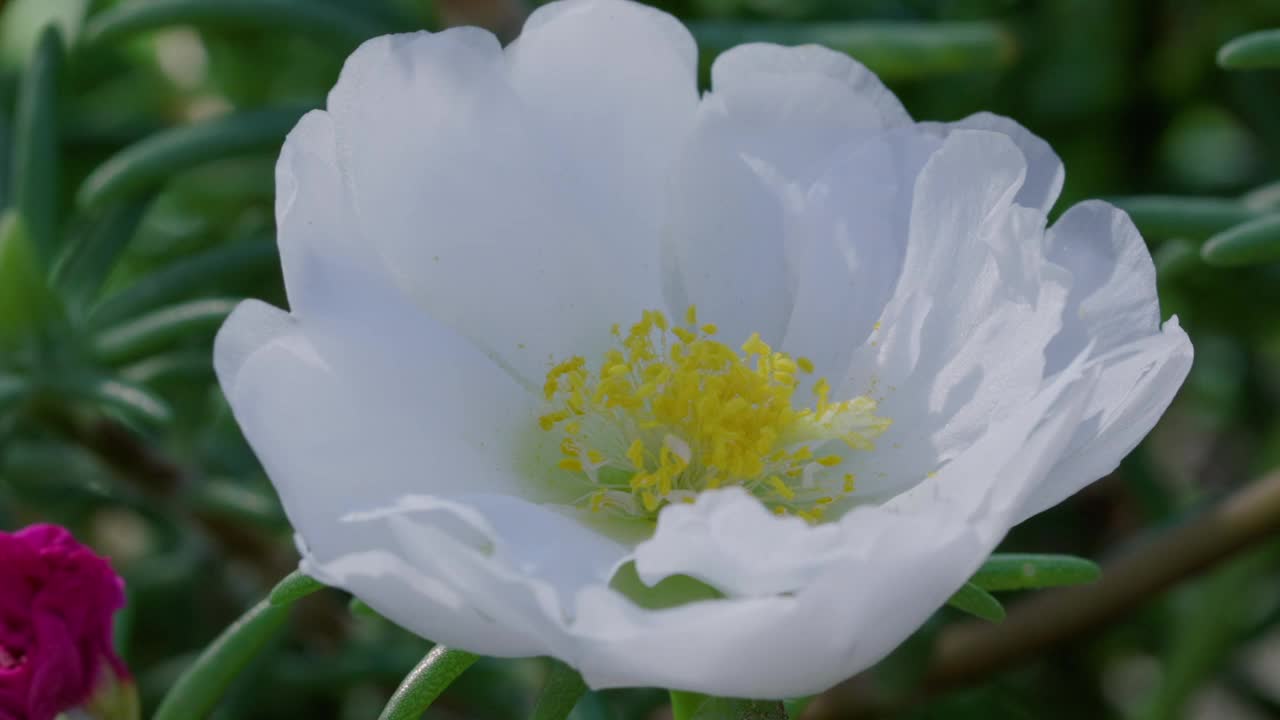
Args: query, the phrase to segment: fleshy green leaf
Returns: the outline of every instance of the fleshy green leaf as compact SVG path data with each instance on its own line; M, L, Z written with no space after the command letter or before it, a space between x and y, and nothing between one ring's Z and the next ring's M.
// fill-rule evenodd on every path
M45 27L23 76L15 116L12 189L16 208L21 212L29 237L42 263L48 263L58 248L59 226L58 191L60 161L58 135L59 120L58 97L59 77L63 63L63 45L60 33L54 26Z
M1273 68L1280 68L1280 28L1254 32L1235 38L1223 46L1218 52L1217 61L1220 67L1233 70Z
M218 246L183 259L149 273L132 284L107 297L90 314L90 324L100 327L122 323L141 313L190 296L194 289L216 286L220 282L240 275L278 266L278 255L274 244L264 239L257 239Z
M435 699L456 679L478 659L476 655L438 645L407 675L380 715L378 720L418 720Z
M1234 267L1280 262L1280 212L1247 222L1218 234L1209 239L1201 249L1201 256L1206 263L1217 266Z
M79 188L77 200L82 207L97 207L106 202L136 195L161 185L174 174L210 161L260 150L278 149L286 135L306 110L302 108L279 108L267 110L239 112L196 124L183 126L157 133L122 150L92 171Z
M116 42L134 34L177 25L245 29L295 33L312 36L324 42L337 43L348 50L368 38L387 33L395 29L383 25L367 14L354 11L348 6L311 0L133 0L103 11L91 19L84 28L83 42L96 44Z
M1196 269L1203 267L1199 249L1195 243L1184 238L1175 238L1160 245L1153 253L1153 259L1156 267L1158 279L1164 282L1193 274Z
M268 600L271 606L276 607L288 606L307 596L312 594L324 588L324 585L299 570L292 573L280 581L272 590L269 595Z
M1097 564L1087 559L1065 555L1027 554L995 554L990 557L971 579L970 584L987 591L1013 591L1082 584L1096 581L1102 574Z
M266 599L251 608L206 648L170 690L153 716L153 720L190 720L206 717L216 706L230 684L267 643L281 632L289 613L288 606L274 606Z
M1264 212L1275 210L1280 210L1280 179L1258 187L1245 194L1240 200L1243 204L1253 210Z
M1001 622L1005 617L1005 610L999 601L989 593L974 583L970 582L961 587L948 601L948 605L965 612L991 622Z
M713 50L723 50L743 43L764 41L788 45L815 43L846 52L883 77L901 79L997 68L1008 65L1016 55L1016 44L1011 34L999 25L985 22L945 22L913 23L909 22L751 23L720 21L692 23L690 27L701 46Z
M132 420L140 420L155 425L161 425L169 422L173 415L172 409L164 399L147 389L119 379L109 378L99 380L91 384L90 398L109 408L113 408Z
M56 298L48 286L34 247L17 212L10 211L0 216L0 349L13 347L34 336L57 311Z
M547 680L538 699L532 715L532 720L564 720L572 711L587 690L587 686L578 672L562 662L554 660Z
M117 326L102 331L93 341L94 354L106 363L118 363L134 359L167 347L172 343L212 334L238 304L238 300L213 298L191 301L152 312Z
M1128 213L1142 234L1149 239L1181 237L1193 240L1204 240L1215 234L1258 216L1258 212L1233 199L1166 196L1134 196L1112 199L1113 203Z
M672 708L674 720L787 720L788 716L783 701L759 701L712 697L695 693L671 691Z
M13 406L18 403L26 396L30 389L30 385L25 378L11 375L0 374L0 418Z
M83 305L94 297L114 267L115 261L133 237L152 201L152 195L142 195L106 207L92 219L86 228L70 243L54 265L53 284Z

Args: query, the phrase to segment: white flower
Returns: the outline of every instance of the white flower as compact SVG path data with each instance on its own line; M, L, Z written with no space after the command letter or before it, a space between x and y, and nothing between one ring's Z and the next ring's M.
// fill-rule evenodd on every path
M538 9L510 48L476 28L375 38L350 57L324 111L309 113L287 139L277 167L279 241L291 313L246 301L223 327L216 349L217 371L237 418L279 492L305 548L304 568L425 638L494 656L555 655L580 669L593 687L645 685L768 699L818 692L877 661L912 632L973 573L1012 525L1054 504L1111 470L1154 424L1187 374L1193 349L1174 319L1161 327L1151 258L1127 216L1102 202L1082 203L1045 228L1064 170L1048 145L1008 119L981 114L953 124L915 123L874 76L846 56L818 47L739 46L715 60L711 93L698 97L694 40L673 17L623 0L569 0ZM723 597L657 608L635 579L664 591L711 586Z

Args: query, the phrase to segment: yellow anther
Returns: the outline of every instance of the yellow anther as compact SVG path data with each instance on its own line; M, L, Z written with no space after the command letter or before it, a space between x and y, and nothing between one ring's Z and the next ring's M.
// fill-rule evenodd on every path
M643 441L638 438L632 441L626 454L627 459L631 461L632 465L637 468L643 468L645 464L644 459L645 450Z
M789 486L777 475L771 475L767 481L769 485L778 495L787 500L794 500L796 495L793 489Z
M773 349L756 332L737 350L711 337L719 331L713 323L699 325L695 306L684 311L684 326L671 326L663 312L649 310L631 328L611 327L615 343L592 369L577 355L549 369L543 389L551 407L538 420L540 428L562 432L560 468L580 474L597 489L582 496L591 509L651 516L670 502L691 502L699 492L735 485L743 486L780 514L794 514L814 523L821 519L823 508L853 491L853 474L841 477L827 471L843 462L843 455L829 454L815 458L814 449L836 439L855 449L866 448L889 424L874 415L877 403L866 397L832 403L830 383L820 378L813 383L814 407L796 407L799 373L813 373L813 362Z
M750 355L767 356L771 351L770 346L761 339L759 333L753 333L745 343L741 347L742 351Z

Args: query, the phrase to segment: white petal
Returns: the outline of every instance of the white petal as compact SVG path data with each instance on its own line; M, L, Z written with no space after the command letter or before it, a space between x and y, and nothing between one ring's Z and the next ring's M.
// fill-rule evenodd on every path
M536 448L520 439L536 433L534 402L510 377L447 329L425 325L402 327L375 324L367 330L379 337L376 343L355 333L333 336L342 319L314 328L257 301L248 301L227 320L214 345L219 379L240 425L278 491L294 527L317 552L330 554L344 542L328 530L338 517L355 508L389 504L404 494L468 491L537 492L537 486L520 481L516 470L531 465Z
M1175 317L1166 323L1161 333L1130 344L1096 358L1092 364L1100 369L1099 389L1087 408L1064 456L1023 505L1017 521L1024 520L1061 502L1087 485L1113 471L1150 431L1168 407L1187 376L1193 361L1193 346Z
M787 253L795 272L795 303L781 348L794 356L805 356L815 364L817 377L842 378L854 349L865 341L896 286L905 254L916 176L941 142L908 129L881 134L849 145L834 153L827 170L807 191L787 198Z
M340 165L349 176L361 233L377 246L403 289L432 315L475 341L531 385L539 385L550 363L575 352L589 355L609 342L608 327L657 304L658 288L614 266L609 226L596 222L584 180L559 163L556 147L540 129L509 82L509 66L496 40L485 31L463 29L378 38L363 44L348 61L328 101L337 132Z
M351 288L349 280L354 279L365 285L390 282L375 248L365 242L360 233L349 194L337 162L337 149L332 119L326 112L316 110L305 115L287 137L276 166L276 209L277 235L285 284L292 310L300 316L319 316L344 304Z
M519 39L508 48L512 85L547 138L557 161L583 196L576 211L595 214L604 233L594 241L613 253L607 272L627 276L643 286L658 288L658 236L664 210L666 182L676 153L693 120L698 98L696 83L697 45L678 20L656 9L623 0L572 0L542 6L530 16ZM625 323L639 318L619 317L614 320Z
M883 507L860 507L832 526L802 527L768 516L775 526L757 530L781 545L761 563L750 562L758 544L735 533L733 517L745 512L734 505L757 502L741 493L705 497L692 507L666 509L651 547L638 549L637 561L652 578L667 572L682 573L735 589L798 587L793 593L700 602L668 610L641 612L601 589L585 592L575 629L587 653L577 660L591 686L658 685L725 696L786 697L817 693L876 662L906 638L970 576L1004 534L1025 491L1048 470L1066 442L1090 394L1093 376L1080 378L1080 364L992 430L967 453L905 499ZM815 551L823 555L822 563L795 556L789 569L780 558L785 549ZM834 531L842 535L840 551L825 537Z
M545 654L563 646L563 626L572 620L573 599L585 587L605 585L628 549L586 529L569 517L511 496L463 494L434 497L405 497L389 507L344 517L338 530L350 538L340 553L324 556L312 552L306 563L324 581L352 591L388 618L421 635L448 646L484 654L510 657Z
M756 331L771 345L781 342L792 306L794 290L784 246L783 191L788 184L806 188L827 168L833 148L911 121L901 106L872 73L845 55L817 46L792 48L759 44L739 46L718 56L712 68L712 92L703 99L691 137L679 155L671 190L671 214L664 261L670 270L664 279L667 304L676 313L695 303L702 316L719 324L726 340L737 344Z
M1062 188L1065 178L1065 172L1062 162L1049 144L1012 119L985 112L980 112L953 123L921 123L919 127L944 136L957 129L968 129L998 132L1006 135L1016 144L1025 156L1027 164L1027 176L1015 199L1018 204L1048 213L1054 204Z
M1044 219L1041 212L1012 204L1026 168L1020 150L1004 135L975 131L954 131L921 171L915 189L909 239L900 282L870 341L856 351L839 397L867 394L880 400L879 414L893 421L873 452L848 455L862 494L873 497L891 495L916 482L972 443L993 419L997 420L1031 397L1043 383L1044 348L1058 331L1069 280L1061 269L1043 262Z
M891 128L911 124L911 118L897 99L872 72L845 54L817 45L791 47L762 43L739 45L719 55L712 66L712 91L725 99L737 113L756 119L758 130L778 137L789 124L792 129L786 141L812 153L839 146L851 130Z
M1154 263L1141 236L1126 213L1104 202L1088 201L1073 206L1052 226L1047 245L1047 259L1069 270L1073 279L1062 331L1048 349L1048 372L1056 372L1089 342L1094 342L1096 354L1102 354L1158 332L1160 318Z

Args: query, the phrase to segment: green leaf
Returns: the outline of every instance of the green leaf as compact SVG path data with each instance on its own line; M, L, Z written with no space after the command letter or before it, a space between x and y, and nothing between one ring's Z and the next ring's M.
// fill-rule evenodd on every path
M1096 581L1102 574L1097 564L1087 559L1065 555L1029 554L993 554L972 577L970 584L987 591L1013 591L1082 584Z
M86 228L75 237L55 263L52 275L54 285L81 305L88 303L98 292L113 268L118 257L132 239L154 196L144 194L106 207L91 220Z
M48 286L34 247L20 217L12 210L0 217L0 349L11 349L37 335L43 327L58 311L57 299Z
M0 111L0 213L9 208L13 158L13 129L5 112Z
M989 593L974 583L970 582L961 587L948 601L948 605L965 612L991 622L1001 622L1005 617L1005 610L999 601Z
M125 148L92 171L78 189L77 200L81 207L91 208L116 199L133 196L160 186L174 174L210 161L261 150L278 149L289 131L308 109L304 108L279 108L267 110L238 112L200 123L178 127L157 133Z
M40 41L41 31L46 27L56 27L67 45L74 44L82 26L90 0L7 0L0 3L0 62L11 68L19 68L27 65Z
M723 21L691 23L690 28L701 46L713 50L723 50L742 43L763 41L789 45L816 43L846 52L883 77L894 79L913 78L978 70L991 70L1009 65L1016 55L1016 44L1012 35L999 25L985 22L855 22L803 23L750 23Z
M1270 29L1247 34L1231 40L1220 49L1217 55L1217 62L1220 67L1233 70L1273 68L1280 68L1280 29Z
M147 274L129 286L107 297L91 312L89 323L96 327L118 324L163 304L177 301L190 296L197 289L217 286L220 282L249 273L278 268L278 254L273 243L262 238L218 246L183 259Z
M1241 202L1250 209L1262 212L1280 210L1280 179L1258 187L1248 192L1241 198Z
M164 425L172 419L173 411L165 400L147 389L121 379L103 378L89 382L87 395L89 399L106 407L115 409L129 419L138 420L154 425Z
M476 655L438 645L407 675L380 715L378 720L418 720L435 699L458 677L479 659Z
M59 189L58 95L59 77L63 63L63 47L60 32L50 25L43 30L33 56L23 76L15 113L14 148L11 183L16 207L21 212L32 243L42 263L48 263L58 247L59 227L58 193Z
M384 25L367 14L353 11L347 6L311 0L133 0L103 11L91 19L84 28L83 40L87 45L117 42L135 34L177 25L287 32L311 36L321 41L339 44L344 52L366 39L389 32L395 29Z
M671 695L673 716L674 720L787 720L788 716L783 701L762 701L712 697L696 693L672 691Z
M24 377L0 374L0 418L14 406L23 400L31 389L30 383Z
M551 670L533 711L532 720L565 720L588 689L579 672L558 660L552 660Z
M1204 265L1200 257L1200 251L1195 243L1184 238L1174 238L1164 243L1152 252L1159 281L1165 282L1188 276Z
M1258 216L1258 212L1233 199L1166 196L1134 196L1111 199L1113 203L1127 212L1137 227L1147 239L1181 237L1193 240L1204 240L1215 234Z
M193 720L206 717L216 706L231 683L268 642L281 632L290 612L288 606L274 606L265 599L251 608L206 648L169 691L153 716L153 720Z
M307 596L327 587L299 570L292 573L284 578L273 588L268 597L268 601L272 607L288 606Z
M1280 262L1280 212L1247 222L1218 234L1209 239L1201 249L1201 257L1208 264L1224 267L1237 267Z
M166 348L174 343L194 337L210 336L218 328L240 301L233 299L214 298L191 301L164 308L102 331L93 340L94 355L106 363L122 363Z

